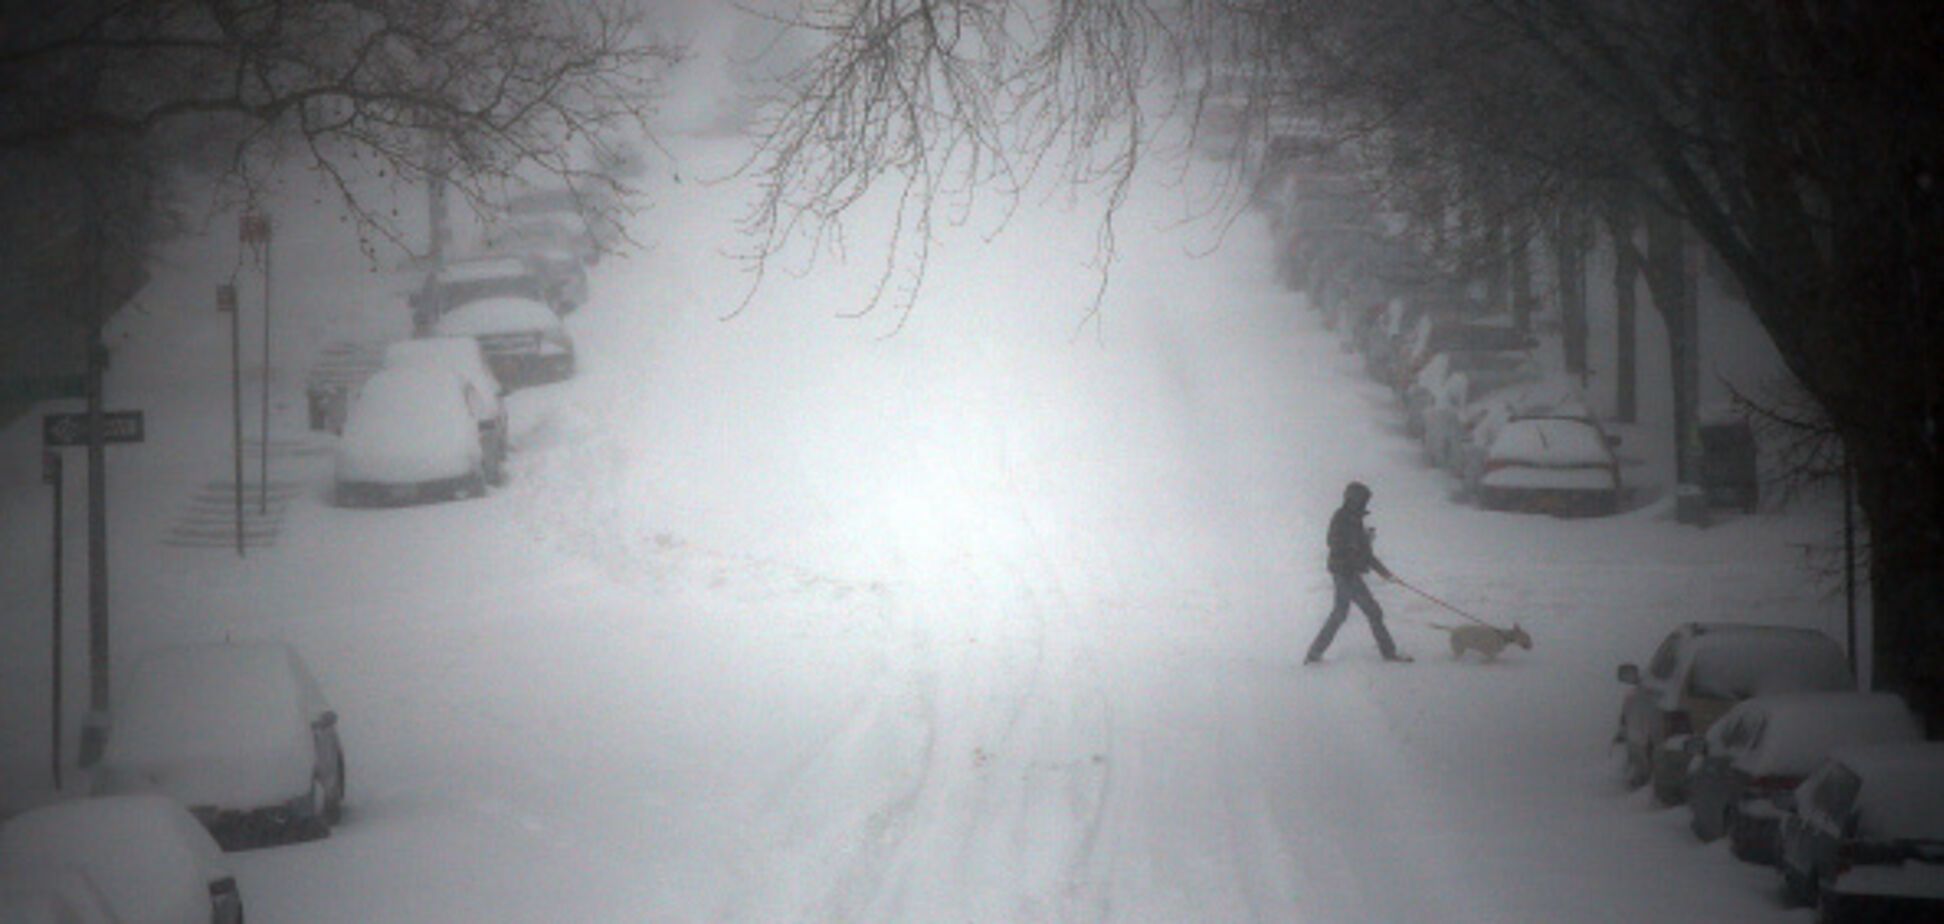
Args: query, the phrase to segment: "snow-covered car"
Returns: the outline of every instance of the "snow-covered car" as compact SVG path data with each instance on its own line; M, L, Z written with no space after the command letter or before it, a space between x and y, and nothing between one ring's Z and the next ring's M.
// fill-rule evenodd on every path
M546 273L521 251L472 256L447 262L427 273L423 282L410 298L416 332L422 333L432 327L445 314L461 306L484 299L511 296L530 298L553 304L557 294Z
M495 375L510 389L571 379L575 369L575 346L557 315L545 305L531 299L508 297L482 300L460 307L440 318L433 331L438 335L477 338Z
M1472 352L1519 352L1532 350L1539 344L1530 334L1515 327L1508 316L1474 317L1462 318L1451 314L1428 312L1418 318L1400 352L1392 385L1401 399L1417 381L1418 374L1436 355Z
M180 804L162 795L142 794L70 800L27 811L0 826L0 920L24 924L31 921L134 924L241 924L244 918L241 894L215 840Z
M1474 397L1519 383L1538 381L1542 374L1530 352L1468 351L1439 354L1421 371L1418 382L1407 395L1407 429L1420 436L1428 459L1435 466L1445 469L1458 445L1461 422Z
M1559 516L1612 514L1619 509L1623 489L1619 461L1614 451L1616 441L1590 417L1549 414L1514 418L1499 428L1484 456L1475 494L1480 505L1487 509L1550 513Z
M1864 746L1838 750L1794 791L1794 810L1782 820L1777 865L1784 882L1784 894L1791 902L1816 905L1820 922L1944 920L1944 783L1944 741Z
M486 457L474 408L468 404L465 382L456 374L444 368L412 367L381 370L365 382L352 406L335 456L335 499L340 506L371 506L473 497L484 494L488 480Z
M156 792L185 805L227 851L325 837L340 818L347 782L336 716L304 661L293 647L276 641L189 646L152 653L137 663L114 714L105 751L92 780L97 795Z
M503 397L507 390L493 373L477 340L469 337L427 337L395 342L387 345L384 361L385 368L412 368L422 366L447 370L457 375L462 383L467 406L476 420L487 479L494 484L502 483L509 441L508 420Z
M1480 393L1475 390L1460 413L1453 438L1456 443L1446 451L1446 466L1458 480L1467 496L1475 496L1491 443L1505 424L1518 417L1551 416L1592 418L1580 388L1567 379L1546 378L1536 381L1519 383Z
M1922 723L1899 696L1886 693L1850 692L1782 693L1748 699L1731 708L1705 735L1689 737L1688 749L1693 757L1686 777L1691 829L1703 842L1729 835L1733 854L1748 862L1773 863L1779 823L1795 788L1835 750L1850 746L1923 740Z
M1725 623L1688 623L1671 632L1655 652L1644 673L1632 663L1619 665L1616 677L1630 688L1623 698L1614 742L1623 747L1628 785L1637 786L1653 781L1655 797L1670 805L1685 799L1685 775L1689 758L1683 736L1705 734L1734 704L1755 696L1792 692L1853 691L1857 686L1841 647L1826 635L1813 630L1776 625Z
M543 278L547 287L547 301L561 316L570 313L586 302L588 295L588 283L583 261L569 249L558 245L546 244L523 250L522 254Z

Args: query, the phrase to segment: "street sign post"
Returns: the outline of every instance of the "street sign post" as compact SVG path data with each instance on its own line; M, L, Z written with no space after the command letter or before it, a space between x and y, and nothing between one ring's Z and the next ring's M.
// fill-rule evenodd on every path
M56 791L62 787L61 761L63 694L63 625L62 621L63 549L63 491L62 460L60 454L51 449L43 449L43 482L52 488L52 637L51 754L52 776Z
M43 416L43 442L45 447L76 447L90 445L92 431L89 422L89 415L85 413L54 413ZM139 443L144 441L144 420L142 410L104 411L101 415L101 443Z

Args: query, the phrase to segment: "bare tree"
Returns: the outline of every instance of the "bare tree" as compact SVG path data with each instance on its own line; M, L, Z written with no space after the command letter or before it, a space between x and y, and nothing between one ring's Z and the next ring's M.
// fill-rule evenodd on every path
M585 165L624 133L643 131L660 67L676 57L675 49L645 39L637 7L626 0L82 0L61 4L10 2L0 43L0 85L8 89L0 109L0 152L51 149L92 138L167 148L168 137L192 132L205 148L213 138L222 142L221 169L247 186L271 167L301 156L332 180L363 229L402 245L408 243L387 206L362 199L352 178L375 174L403 179L448 173L460 193L485 204L524 166L578 182L616 183Z

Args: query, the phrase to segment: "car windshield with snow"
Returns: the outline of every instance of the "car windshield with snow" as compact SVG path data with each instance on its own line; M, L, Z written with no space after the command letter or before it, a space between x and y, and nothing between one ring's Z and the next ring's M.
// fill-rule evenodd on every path
M1608 434L1591 419L1565 416L1535 416L1512 419L1500 427L1483 459L1477 492L1480 503L1488 509L1537 511L1563 515L1607 515L1619 509L1622 488L1619 463Z
M371 377L359 392L337 446L335 458L335 497L341 506L365 506L472 497L484 494L488 478L477 416L467 400L464 381L448 369L428 367L387 369Z

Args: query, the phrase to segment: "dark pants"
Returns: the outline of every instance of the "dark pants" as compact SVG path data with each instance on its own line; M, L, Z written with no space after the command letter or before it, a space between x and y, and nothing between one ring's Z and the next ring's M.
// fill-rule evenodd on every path
M1383 611L1374 598L1361 575L1332 572L1335 586L1334 604L1328 618L1310 646L1307 658L1313 660L1320 658L1332 642L1336 633L1346 619L1350 605L1353 601L1367 618L1381 654L1387 658L1396 656L1396 647L1383 622Z

